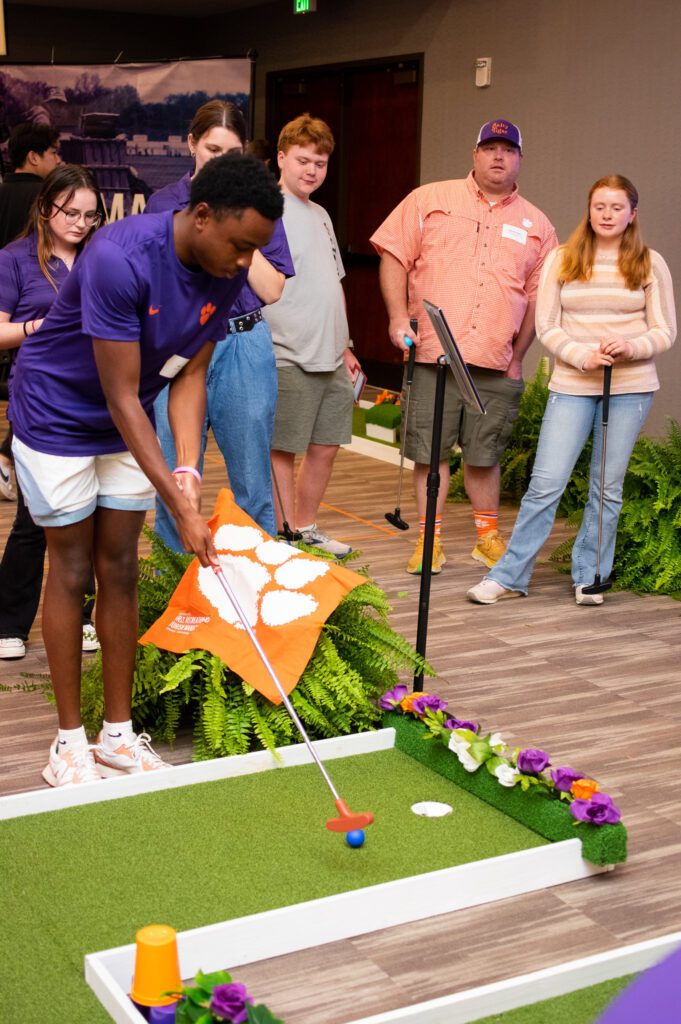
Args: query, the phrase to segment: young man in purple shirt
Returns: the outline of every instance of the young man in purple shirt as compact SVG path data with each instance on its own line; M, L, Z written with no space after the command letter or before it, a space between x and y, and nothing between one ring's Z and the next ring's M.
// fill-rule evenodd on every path
M282 221L277 220L271 241L255 255L246 281L231 310L227 335L216 347L207 375L207 396L208 418L202 439L201 468L207 439L207 426L211 428L223 457L236 502L269 534L276 533L270 467L270 452L277 400L277 375L271 331L261 311L263 305L278 300L286 279L294 276L295 271ZM144 213L183 209L189 204L192 177L188 174L153 194ZM176 454L167 414L167 391L162 391L155 404L156 428L163 453L170 468L176 466ZM182 547L173 518L161 499L157 497L155 530L172 549L180 551Z
M155 487L175 517L184 547L207 565L216 560L210 532L199 511L200 477L197 468L205 409L205 376L215 340L224 337L226 319L245 278L255 250L267 245L282 210L281 196L271 176L256 160L231 154L212 161L194 178L189 208L174 214L131 218L102 229L80 259L40 329L19 350L11 404L16 469L33 518L46 529L50 566L43 611L43 630L59 717L59 733L43 776L52 786L92 781L112 772L136 772L164 767L143 734L133 733L130 710L137 634L137 542L147 509L153 508ZM98 582L98 632L103 655L105 714L103 733L94 749L88 747L80 716L80 617L83 586L93 559ZM169 413L180 465L171 476L157 442L151 415L154 399L170 380Z

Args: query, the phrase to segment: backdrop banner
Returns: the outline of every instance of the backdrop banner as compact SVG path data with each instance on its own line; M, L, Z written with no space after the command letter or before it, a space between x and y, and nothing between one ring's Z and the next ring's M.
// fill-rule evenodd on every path
M105 199L110 222L128 214L143 212L150 193L181 177L194 166L187 149L187 128L196 110L210 99L219 98L236 103L248 121L251 79L251 61L227 58L156 63L93 65L0 65L0 141L4 142L9 131L20 122L52 124L60 129L60 150L63 160L92 168ZM5 144L2 153L4 171L9 169Z

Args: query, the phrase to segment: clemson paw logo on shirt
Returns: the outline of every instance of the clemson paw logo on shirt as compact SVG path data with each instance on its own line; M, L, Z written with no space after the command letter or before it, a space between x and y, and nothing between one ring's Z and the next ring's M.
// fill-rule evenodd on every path
M201 326L205 325L205 324L216 311L216 306L209 302L201 308L200 315L200 322Z
M314 595L313 584L329 572L330 566L322 560L309 558L300 550L268 538L254 526L222 525L215 533L214 542L225 577L234 592L251 627L255 628L260 623L270 627L283 626L312 614L320 604ZM226 622L238 629L243 629L236 612L211 568L200 567L198 571L198 585L200 592Z

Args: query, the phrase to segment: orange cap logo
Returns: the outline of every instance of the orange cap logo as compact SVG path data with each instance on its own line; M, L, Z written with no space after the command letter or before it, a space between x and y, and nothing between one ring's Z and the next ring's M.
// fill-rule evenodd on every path
M216 310L216 306L209 302L202 307L200 314L200 323L203 327L206 323L214 313Z
M496 121L491 124L491 131L496 134L503 135L508 134L509 130L509 126L506 122L502 121Z

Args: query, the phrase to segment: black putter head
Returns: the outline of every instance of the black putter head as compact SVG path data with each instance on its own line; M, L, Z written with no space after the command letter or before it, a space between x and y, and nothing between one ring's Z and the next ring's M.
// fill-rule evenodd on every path
M601 582L600 576L597 575L592 585L582 587L582 593L590 595L600 594L610 590L613 584L610 579Z
M285 520L282 526L282 530L278 532L277 537L284 539L289 543L302 540L304 535L299 531L293 531Z
M396 528L400 530L405 531L411 527L402 519L400 513L400 508L395 508L394 512L390 513L385 513L385 519Z

